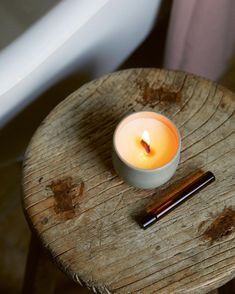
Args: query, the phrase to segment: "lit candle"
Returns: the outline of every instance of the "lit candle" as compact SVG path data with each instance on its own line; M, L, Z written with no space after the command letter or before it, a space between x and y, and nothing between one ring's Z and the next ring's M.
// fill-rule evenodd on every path
M132 114L122 120L117 127L113 139L113 163L116 171L125 181L134 186L142 188L152 188L157 187L169 180L175 172L180 158L180 148L181 146L179 133L176 127L169 119L162 115L154 112L139 112Z

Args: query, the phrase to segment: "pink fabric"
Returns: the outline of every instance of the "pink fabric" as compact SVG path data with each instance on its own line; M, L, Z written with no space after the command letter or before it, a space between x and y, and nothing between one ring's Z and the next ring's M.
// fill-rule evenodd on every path
M235 40L235 0L174 0L172 10L168 33L166 51L164 64L166 68L183 70L206 77L213 80L218 79L223 72L229 58L233 52Z

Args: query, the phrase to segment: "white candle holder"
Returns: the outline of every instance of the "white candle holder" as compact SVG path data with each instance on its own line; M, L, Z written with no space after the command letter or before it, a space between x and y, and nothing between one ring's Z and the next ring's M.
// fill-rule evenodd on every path
M166 117L160 114L155 112L150 112L144 111L142 112L137 112L126 117L119 123L114 133L113 138L113 154L112 158L114 167L118 175L126 182L131 185L135 187L147 189L155 188L167 182L174 174L177 168L180 158L181 144L181 140L179 132L175 124ZM152 118L157 120L161 122L171 129L174 134L177 141L177 147L175 153L167 162L160 166L155 168L140 168L135 166L131 164L125 159L121 155L117 147L117 140L120 130L128 123L133 120L141 119L144 118Z

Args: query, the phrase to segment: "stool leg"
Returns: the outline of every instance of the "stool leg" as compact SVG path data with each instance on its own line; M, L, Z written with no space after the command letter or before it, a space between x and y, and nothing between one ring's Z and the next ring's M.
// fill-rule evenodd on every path
M38 293L49 294L54 293L56 275L55 274L55 270L53 265L43 251L41 245L35 236L32 233L31 237L29 250L27 260L24 279L22 291L22 294L40 294Z

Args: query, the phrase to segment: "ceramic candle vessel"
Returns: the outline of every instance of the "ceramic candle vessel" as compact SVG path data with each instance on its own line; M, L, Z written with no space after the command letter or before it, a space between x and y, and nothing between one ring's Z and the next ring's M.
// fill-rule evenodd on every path
M180 159L181 141L179 132L176 126L167 117L155 112L142 111L144 112L137 112L126 117L118 124L113 136L113 153L112 157L114 167L118 175L126 182L135 187L147 189L155 188L167 182L174 174L177 168Z

